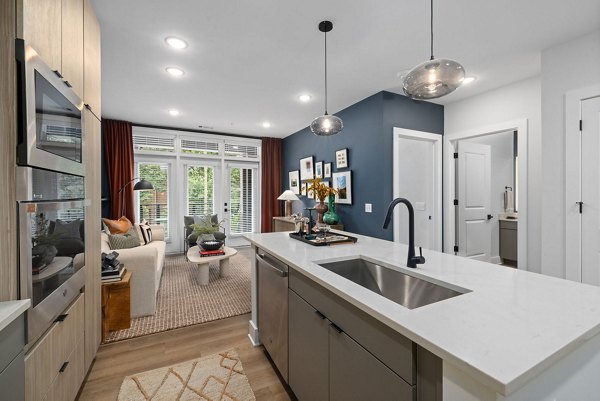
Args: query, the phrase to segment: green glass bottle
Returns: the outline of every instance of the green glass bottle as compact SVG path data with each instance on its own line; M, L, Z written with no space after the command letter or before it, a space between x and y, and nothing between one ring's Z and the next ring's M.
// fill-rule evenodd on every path
M336 213L335 208L335 194L334 196L333 194L329 196L328 203L328 211L324 214L323 218L323 222L328 225L334 225L338 223L340 219L338 214Z

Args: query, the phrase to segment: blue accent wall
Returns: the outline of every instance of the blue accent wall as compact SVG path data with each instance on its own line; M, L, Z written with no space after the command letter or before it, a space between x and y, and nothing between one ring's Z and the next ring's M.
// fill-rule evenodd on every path
M341 133L331 137L316 137L308 127L283 139L282 149L283 187L288 190L288 171L299 170L299 159L313 155L315 163L320 161L332 163L332 172L338 171L335 167L335 151L344 148L348 149L349 168L340 171L352 170L352 205L336 205L336 209L346 230L365 235L391 240L393 236L392 229L383 230L382 226L387 207L393 196L393 156L392 152L394 127L443 134L444 120L444 106L426 102L415 101L403 96L388 92L382 91L363 100L335 114L343 120L344 128ZM294 212L301 212L303 208L313 206L313 200L300 196L302 202L294 202ZM372 213L365 213L365 203L372 203Z

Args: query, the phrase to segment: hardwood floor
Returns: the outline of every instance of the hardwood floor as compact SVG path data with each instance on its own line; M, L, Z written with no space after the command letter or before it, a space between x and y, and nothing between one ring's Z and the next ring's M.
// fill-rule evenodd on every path
M230 318L141 337L101 346L91 370L83 385L78 398L79 401L113 401L117 399L120 386L124 377L136 373L174 364L229 349L234 348L240 357L247 377L258 401L288 401L292 399L281 382L265 352L263 347L253 347L247 336L250 314Z

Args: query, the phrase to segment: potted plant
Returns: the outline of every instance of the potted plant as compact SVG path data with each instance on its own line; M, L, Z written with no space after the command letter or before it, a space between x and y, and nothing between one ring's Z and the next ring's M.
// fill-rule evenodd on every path
M321 178L315 178L309 181L310 186L308 188L308 192L313 191L320 202L314 207L318 214L318 224L324 224L323 215L329 210L328 206L324 203L325 199L332 196L338 192L334 188L330 187L322 182Z
M194 224L190 225L190 226L198 238L197 243L207 240L215 240L214 233L220 231L221 225L224 221L224 219L217 222L213 222L209 216L203 220L200 224Z

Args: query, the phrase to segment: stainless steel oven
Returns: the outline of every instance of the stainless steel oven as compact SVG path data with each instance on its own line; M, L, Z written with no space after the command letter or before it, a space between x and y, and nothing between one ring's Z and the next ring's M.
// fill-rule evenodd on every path
M84 178L79 176L26 167L17 167L17 198L18 202L20 294L22 299L29 298L32 302L32 306L27 315L27 335L28 343L38 338L66 308L78 294L84 285L85 277L85 216L87 204L84 195Z
M27 45L22 39L16 39L16 48L18 99L18 125L17 164L83 176L85 172L85 161L83 157L84 139L83 103L72 89L70 84L48 66L43 61L31 46Z

